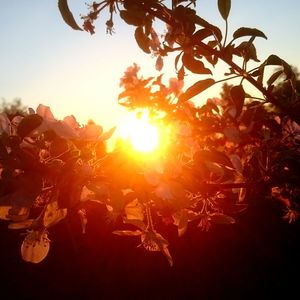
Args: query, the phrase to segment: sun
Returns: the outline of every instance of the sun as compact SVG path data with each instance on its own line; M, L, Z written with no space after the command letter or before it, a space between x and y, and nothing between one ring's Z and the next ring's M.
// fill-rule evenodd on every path
M158 127L154 123L150 121L149 115L149 111L145 108L144 110L128 114L120 123L119 129L119 133L122 139L130 143L130 144L134 150L139 152L146 153L152 152L158 149L160 144L160 131Z

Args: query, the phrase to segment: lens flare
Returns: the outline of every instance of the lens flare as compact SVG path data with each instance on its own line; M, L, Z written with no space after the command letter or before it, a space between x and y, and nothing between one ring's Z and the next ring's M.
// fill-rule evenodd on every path
M119 132L122 139L128 141L134 150L144 153L148 153L154 151L158 148L160 143L160 139L159 128L152 123L149 118L149 113L146 109L141 112L130 114L122 121L119 127Z

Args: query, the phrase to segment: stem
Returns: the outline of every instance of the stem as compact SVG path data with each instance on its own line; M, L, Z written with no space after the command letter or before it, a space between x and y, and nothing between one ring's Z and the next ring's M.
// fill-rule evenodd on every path
M228 22L226 18L225 23L225 35L223 44L223 48L225 48L227 38L228 32Z
M239 77L242 75L237 75L227 78L221 79L217 81L216 80L214 84L216 84L226 81L234 79Z

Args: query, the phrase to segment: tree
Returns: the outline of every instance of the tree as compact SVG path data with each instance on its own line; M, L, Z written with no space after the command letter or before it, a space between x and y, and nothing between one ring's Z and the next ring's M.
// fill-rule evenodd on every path
M103 142L113 134L113 129L103 135L101 127L93 123L81 127L71 115L62 121L55 119L49 108L41 106L36 111L20 120L18 124L13 124L3 116L0 148L1 172L0 217L12 221L9 227L15 229L29 229L21 248L24 260L36 263L45 258L49 249L48 230L67 216L78 215L81 221L83 234L88 221L86 211L89 202L96 202L106 208L108 219L121 227L113 233L122 236L138 236L143 247L150 251L162 251L171 266L174 262L168 248L168 241L161 235L160 228L164 224L176 226L180 237L186 232L189 223L197 223L199 228L206 231L214 224L235 224L234 214L247 209L247 204L258 197L263 200L271 197L278 200L286 211L284 217L290 223L298 219L300 166L299 145L299 112L300 108L296 77L288 63L272 53L262 64L258 61L254 42L256 38L267 38L263 32L255 28L239 28L234 33L232 39L228 41L228 23L231 1L218 0L218 9L225 23L224 37L221 29L203 19L192 7L196 5L196 1L171 1L169 8L168 1L107 0L89 5L90 13L83 17L83 29L93 34L95 30L94 23L104 9L108 9L110 17L106 23L108 34L113 32L113 19L116 13L128 24L135 27L135 40L142 50L157 57L156 68L162 70L164 57L171 53L176 54L175 63L178 79L171 79L168 86L162 82L162 76L145 78L140 75L138 66L134 65L126 70L120 84L123 90L119 96L119 103L131 110L147 109L150 119L170 129L167 134L166 151L153 162L129 149L130 145L124 143L112 152L107 152ZM196 107L190 100L217 83L237 78L242 79L239 85L225 87L222 99L211 98L201 107ZM83 30L75 21L66 0L58 0L58 6L63 18L68 25L77 30ZM225 78L216 81L211 70L221 59L228 65L229 70ZM185 75L188 71L202 77L183 92L181 88ZM261 97L253 97L244 90L243 81L247 81L260 91ZM156 20L162 21L167 27L166 35L159 35L155 28ZM279 68L265 82L264 70L271 66ZM274 82L284 73L284 82L280 89L275 87ZM249 68L253 63L257 63L256 67Z

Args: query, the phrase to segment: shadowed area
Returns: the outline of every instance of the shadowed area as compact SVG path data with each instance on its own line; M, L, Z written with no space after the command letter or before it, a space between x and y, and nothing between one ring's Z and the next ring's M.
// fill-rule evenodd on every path
M203 232L192 223L184 237L178 238L175 226L164 226L162 233L170 242L170 248L174 261L172 269L160 252L147 252L141 248L136 247L139 243L139 237L121 237L111 234L112 230L123 225L107 225L104 221L104 209L94 204L87 209L89 221L86 234L82 236L78 217L64 221L53 229L49 236L52 241L50 253L44 261L36 265L23 262L20 255L20 246L23 238L17 231L13 234L6 227L7 223L1 221L1 280L2 292L13 298L20 297L24 299L191 299L262 299L273 295L282 296L286 299L297 291L297 275L296 271L299 267L299 246L296 242L299 234L299 222L289 225L280 219L280 210L266 201L261 201L253 204L237 218L237 222L234 226L214 225L209 232Z

